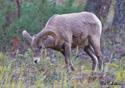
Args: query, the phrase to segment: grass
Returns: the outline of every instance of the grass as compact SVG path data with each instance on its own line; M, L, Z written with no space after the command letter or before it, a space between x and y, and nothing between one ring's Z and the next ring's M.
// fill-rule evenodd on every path
M91 72L91 60L84 61L84 59L79 58L75 59L72 57L74 57L73 53L71 58L75 67L77 68L77 71L73 72L72 71L66 72L64 57L61 54L61 53L56 52L56 59L52 61L51 62L51 58L48 56L45 55L48 53L46 53L41 57L45 57L45 59L41 59L40 63L36 65L33 61L32 56L33 56L31 51L30 49L23 55L24 54L19 54L17 53L16 57L13 58L8 55L2 55L4 54L0 53L0 88L98 88L102 86L99 83L99 79L96 79L91 81L88 76L85 76L83 79L81 73L85 73L90 74ZM115 59L110 62L105 64L105 71L115 75L116 79L116 81L123 81L125 84L125 55L124 57L119 60L120 59ZM120 88L119 86L115 86L112 88Z

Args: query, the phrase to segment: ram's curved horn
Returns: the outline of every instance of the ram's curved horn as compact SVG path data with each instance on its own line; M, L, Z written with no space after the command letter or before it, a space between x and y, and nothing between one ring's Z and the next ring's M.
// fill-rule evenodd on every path
M57 43L57 37L55 33L49 30L50 31L46 30L48 31L42 31L37 34L34 40L36 43L37 44L39 44L43 37L48 36L46 35L51 35L55 40L55 46Z
M31 45L32 38L26 30L25 29L22 33L23 36L28 45Z

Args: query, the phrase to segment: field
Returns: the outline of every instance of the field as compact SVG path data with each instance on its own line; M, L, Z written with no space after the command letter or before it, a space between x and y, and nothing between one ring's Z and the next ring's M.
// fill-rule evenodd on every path
M120 58L122 59L116 59L118 58L109 61L109 62L104 64L104 69L103 76L105 76L105 78L101 77L103 78L96 77L98 78L90 78L92 72L91 69L91 63L92 63L90 59L86 59L82 57L78 57L78 51L72 51L72 53L71 58L73 63L77 70L74 72L71 71L67 72L66 71L64 60L64 58L61 53L54 51L54 54L48 56L46 51L41 57L42 58L39 64L36 64L33 62L32 55L33 57L32 52L29 48L28 51L23 54L18 54L18 52L17 52L15 57L12 57L6 54L7 55L2 55L4 54L0 53L0 87L3 88L102 88L106 88L110 86L112 88L121 88L121 85L109 85L113 83L111 81L110 83L103 85L100 84L101 80L109 80L106 77L108 71L108 77L110 77L115 81L113 82L125 83L125 57ZM98 74L102 74L98 71L99 72L94 72L92 73Z

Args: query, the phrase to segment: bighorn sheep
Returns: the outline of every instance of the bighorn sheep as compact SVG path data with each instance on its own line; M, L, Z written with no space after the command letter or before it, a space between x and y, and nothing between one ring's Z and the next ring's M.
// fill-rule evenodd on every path
M100 49L100 38L102 30L102 25L100 20L93 14L89 12L82 12L80 13L73 13L69 14L55 15L50 18L46 24L46 25L42 30L42 31L32 37L28 34L25 30L22 32L23 36L27 43L30 47L33 52L34 56L33 58L35 63L37 63L40 61L40 57L42 53L45 48L50 48L59 51L64 55L65 59L66 66L67 70L70 66L72 70L76 70L70 60L70 58L71 48L75 48L77 45L80 48L84 49L84 50L92 59L93 64L92 65L92 70L96 71L98 63L99 65L99 70L101 70L102 72L103 66L103 61Z

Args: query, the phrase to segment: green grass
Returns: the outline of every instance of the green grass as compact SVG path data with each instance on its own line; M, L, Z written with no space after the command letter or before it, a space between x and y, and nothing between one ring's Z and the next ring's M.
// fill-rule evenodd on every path
M23 55L24 54L19 54L17 53L16 57L13 58L8 55L2 55L4 54L0 53L0 88L84 88L98 88L102 85L100 85L98 79L91 81L89 79L87 75L85 78L81 78L81 73L86 73L90 74L91 72L91 60L89 60L85 61L84 59L80 58L74 60L74 56L73 54L71 58L74 65L77 69L77 71L73 72L72 71L66 72L64 57L61 54L61 53L56 52L56 57L57 59L52 62L49 56L45 57L45 59L41 59L40 63L36 65L33 61L32 56L33 56L31 51L30 49ZM118 59L113 60L112 63L107 63L104 69L110 73L115 75L116 77L116 81L124 81L125 83L125 61L125 57L123 57L120 62ZM120 88L115 86L114 86L113 88ZM45 55L41 56L44 57L44 56Z

